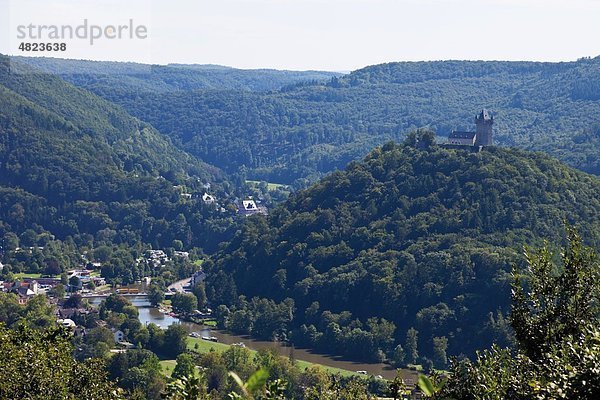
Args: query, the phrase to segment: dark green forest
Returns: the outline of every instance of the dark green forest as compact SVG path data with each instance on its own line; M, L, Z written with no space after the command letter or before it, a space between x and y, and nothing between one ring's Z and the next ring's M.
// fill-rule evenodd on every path
M519 260L524 245L541 245L544 239L560 244L566 223L577 225L594 247L600 245L600 179L572 169L541 153L530 153L517 149L487 148L478 153L464 149L454 150L432 145L432 132L421 131L411 135L403 145L389 143L371 152L364 161L351 163L343 172L335 172L308 189L293 194L267 218L251 218L229 243L204 266L208 275L208 296L213 302L225 304L219 308L220 325L241 333L252 333L259 337L291 339L295 344L371 361L387 359L400 365L419 362L444 367L448 356L472 356L475 350L492 344L511 345L512 333L505 320L509 298L511 266Z
M217 212L215 207L206 206L197 198L183 197L182 193L203 193L203 184L213 183L215 192L225 199L230 186L222 172L177 149L151 126L130 116L118 106L49 74L42 74L2 56L0 69L0 238L10 234L22 235L26 230L63 240L69 237L79 245L91 246L94 241L134 246L142 242L158 247L172 246L173 240L180 240L186 248L216 246L224 229L231 224L230 214ZM11 68L20 67L18 74Z
M295 83L266 93L235 90L235 85L212 86L208 89L186 84L158 85L165 73L158 71L145 80L134 79L127 75L113 76L65 74L65 78L123 107L133 115L151 124L189 153L230 173L240 173L249 178L304 186L333 170L342 168L350 161L362 158L374 147L391 140L399 141L411 130L426 126L436 131L440 142L454 129L473 129L473 115L485 106L496 116L495 136L496 144L546 152L575 167L594 174L600 174L600 130L596 116L600 110L600 94L599 90L600 58L559 63L450 61L390 63L368 67L343 76L335 76L327 81ZM59 67L68 71L69 62L62 62Z
M467 384L475 381L476 390L495 381L486 362L505 362L504 372L525 378L547 361L536 352L542 339L524 351L530 333L546 334L535 319L540 315L527 299L527 285L515 280L515 272L561 261L557 249L570 240L582 248L574 226L591 248L600 249L600 127L597 117L600 106L600 58L558 63L453 61L385 64L365 68L347 75L317 72L247 71L215 66L168 65L161 66L48 59L12 60L0 55L0 278L10 283L20 271L59 277L62 283L47 294L82 306L81 298L64 299L65 287L73 286L64 271L78 267L94 268L110 285L127 284L152 276L151 304L163 303L167 285L202 268L207 278L189 294L172 296L173 310L185 314L210 307L217 327L265 340L277 340L347 358L402 367L420 364L427 370L451 368L460 381L449 381L448 392L470 393ZM341 380L318 371L301 371L293 362L262 351L251 361L245 349L199 355L185 346L186 332L176 327L166 331L140 325L135 307L117 295L100 307L99 316L112 327L121 328L141 349L114 357L105 369L121 388L143 398L158 398L168 390L156 355L184 360L192 372L174 378L192 378L195 364L208 368L195 379L198 387L213 389L222 397L238 388L227 372L234 371L245 380L264 367L270 371L273 384L289 384L279 392L295 393L296 398L329 398L305 388L320 385L330 392L350 390L344 398L367 398L366 390L383 396L382 378ZM14 331L0 330L5 338L22 337L42 345L55 339L39 332L17 333L19 327L46 328L55 322L54 311L41 296L22 306L14 293L2 296L1 320ZM484 106L493 112L496 146L481 149L447 147L439 144L453 128L472 130L474 114ZM105 326L74 342L78 359L104 357L115 340ZM560 346L589 349L599 334L586 325L555 342L547 362L576 356ZM236 201L251 194L269 204L269 216L236 216ZM526 370L508 360L515 350L538 364ZM551 287L573 288L559 275L539 285L552 295ZM74 351L62 336L56 338L63 351L44 360L44 364ZM151 261L149 249L164 249L164 260ZM88 373L90 365L74 361L70 368ZM521 306L523 332L515 322L515 307ZM260 182L246 183L246 179L290 184L292 189ZM201 197L209 191L218 204L206 204ZM101 375L98 383L110 391L114 388ZM509 382L501 390L527 389ZM2 356L9 360L14 351L7 345ZM95 321L85 319L81 324L96 330ZM544 248L533 258L530 247ZM540 276L554 276L549 266ZM464 361L451 364L451 355ZM550 390L542 381L538 390ZM490 348L483 356L475 351Z

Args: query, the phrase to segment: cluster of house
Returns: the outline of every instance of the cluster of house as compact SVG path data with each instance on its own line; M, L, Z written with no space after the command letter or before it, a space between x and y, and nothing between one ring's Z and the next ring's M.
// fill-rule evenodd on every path
M180 192L180 196L184 199L201 198L204 204L209 205L213 205L218 208L222 212L226 212L226 209L220 206L215 195L210 194L211 184L209 183L203 183L203 191L198 193L189 193L186 187L181 185L173 186L173 187Z
M171 259L164 250L157 249L159 250L148 250L144 253L143 257L136 259L137 263L147 262L155 268L168 262L172 260ZM185 259L189 259L189 252L183 251L173 251L173 257L180 257Z
M260 214L267 215L269 210L265 207L260 200L256 200L251 196L245 198L236 200L237 210L237 214L241 216L248 216L256 214ZM211 186L209 182L203 185L204 190L201 195L199 194L191 194L187 192L185 187L180 185L173 187L179 190L182 197L187 198L200 197L203 203L207 205L213 205L219 209L224 214L227 210L220 205L215 195L210 193Z
M37 295L46 293L46 290L52 287L51 285L47 284L40 284L37 280L29 279L22 280L17 280L13 282L8 282L0 281L0 291L7 293L15 293L18 297L19 304L25 304L33 297Z
M57 324L70 330L74 336L85 336L87 332L86 328L77 325L75 321L78 317L91 315L99 312L95 309L91 310L83 308L62 308L59 303L56 314ZM125 336L124 332L118 329L112 328L111 329L115 343L126 349L136 347L131 343L125 341ZM96 326L106 326L106 322L101 320L96 319Z

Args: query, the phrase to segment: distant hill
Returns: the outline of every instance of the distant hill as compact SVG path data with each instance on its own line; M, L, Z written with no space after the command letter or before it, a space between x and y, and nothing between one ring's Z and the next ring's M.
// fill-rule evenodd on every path
M162 93L174 91L191 91L205 89L257 91L271 91L302 82L325 81L343 74L320 71L293 71L262 69L249 70L239 69L216 65L173 64L165 65L151 65L132 63L88 61L84 60L67 60L51 58L16 57L20 61L44 71L59 75L64 79L80 86L84 86L100 94L104 93L108 90L117 89L124 91Z
M315 347L323 351L373 360L395 357L395 346L401 344L408 355L405 338L412 327L418 331L418 351L422 358L434 359L446 342L448 355L473 355L475 350L496 343L510 344L510 329L505 320L508 310L511 265L522 261L522 245L541 245L544 239L559 244L564 238L564 221L576 225L596 248L600 248L600 179L568 167L543 154L514 149L489 148L479 153L463 150L450 150L435 146L419 150L412 145L413 136L404 146L389 143L371 152L364 161L350 163L344 171L333 173L309 188L296 193L266 218L252 218L223 249L206 264L209 297L213 302L227 304L228 312L221 311L229 328L250 332L263 337L291 330L295 345ZM257 300L249 300L255 296L281 302L285 310L294 309L292 318L277 317L267 329L263 320L252 319L271 309ZM377 318L384 318L396 326L395 332Z
M17 63L11 65L9 59L4 56L0 58L0 192L0 238L7 232L20 234L29 229L45 230L62 239L85 234L95 235L103 229L114 232L119 228L120 241L142 241L156 245L168 245L183 232L193 231L188 225L178 226L177 233L170 224L180 214L191 217L195 209L198 226L208 214L196 206L182 203L179 190L173 187L178 184L190 186L190 190L205 183L223 181L224 176L218 169L203 163L179 150L148 124L129 115L121 108L91 93L76 87L56 77ZM194 238L199 246L207 238ZM189 244L192 240L188 233L183 239ZM129 214L134 208L136 217L132 218ZM20 73L11 72L11 67L18 69Z
M411 129L428 126L436 130L440 140L444 140L452 129L472 129L474 115L482 108L489 108L496 117L495 138L499 145L544 151L579 169L600 175L600 130L597 116L600 112L600 58L561 63L452 61L392 63L368 67L340 77L333 77L328 82L290 85L277 92L264 93L215 90L181 91L163 92L141 90L146 85L155 86L154 78L136 77L133 86L127 76L112 78L103 81L74 79L75 83L121 105L131 113L170 137L183 149L229 172L243 172L251 179L263 179L275 182L304 184L365 155L370 149L389 140L401 140ZM215 80L225 79L211 70Z

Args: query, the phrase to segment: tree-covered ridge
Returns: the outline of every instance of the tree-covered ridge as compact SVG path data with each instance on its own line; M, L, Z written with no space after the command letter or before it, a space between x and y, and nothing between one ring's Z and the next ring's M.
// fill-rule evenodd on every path
M512 296L511 325L514 329L517 342L515 349L503 349L495 345L490 349L479 352L475 361L463 360L454 364L449 379L434 386L435 399L455 400L487 398L492 399L597 399L600 393L600 384L598 370L600 363L600 334L598 327L600 289L598 283L599 261L597 251L582 245L582 240L575 230L568 228L568 244L560 253L561 264L554 262L559 257L546 246L534 252L526 252L527 268L523 272L515 269Z
M511 264L517 260L523 245L540 243L541 238L558 241L565 221L578 225L594 245L600 244L600 181L595 177L569 168L542 154L513 149L488 148L479 153L435 147L420 149L409 143L400 146L390 143L370 153L364 161L351 163L344 172L335 172L307 190L298 192L266 219L252 217L227 246L205 265L209 277L208 294L210 299L228 305L228 310L220 309L226 326L264 335L265 326L254 315L267 308L275 322L270 327L276 337L290 329L295 344L313 346L327 351L373 359L386 357L399 363L419 360L443 365L446 355L472 354L474 350L494 342L510 343L510 332L504 319L509 297L508 278ZM281 301L279 308L245 300L255 296Z
M132 244L141 241L169 247L174 239L182 240L187 247L194 240L199 246L206 237L191 237L205 229L205 220L215 211L203 206L201 200L182 198L182 191L201 191L204 183L224 181L220 170L205 164L177 149L153 128L131 116L119 107L93 94L65 82L59 78L30 69L10 71L18 65L4 56L0 60L0 202L0 237L11 231L19 235L28 229L34 229L39 234L46 230L60 239L107 230L109 238L119 236L118 240ZM214 191L224 190L215 185Z
M564 63L452 61L383 64L365 68L340 77L334 77L328 82L291 85L275 92L259 93L219 90L172 91L168 93L144 90L142 78L134 88L127 85L127 77L100 82L77 81L77 84L121 105L130 112L172 138L184 149L202 159L228 171L246 173L250 178L285 183L305 184L334 169L341 169L350 161L362 158L369 150L390 140L398 140L414 128L429 126L444 140L452 129L472 129L474 114L484 106L495 114L495 139L497 144L547 152L572 166L599 175L600 131L596 116L600 110L599 95L600 58Z
M52 58L14 57L19 61L36 67L43 71L59 75L64 79L79 86L84 86L90 89L96 89L101 92L103 87L119 87L129 91L152 92L167 93L177 91L190 91L204 89L237 90L250 91L266 91L277 90L285 86L306 82L321 81L326 81L333 77L343 75L339 73L320 71L295 71L264 69L257 69L247 70L215 65L174 64L162 65L152 65L132 63L94 61L80 60L67 60Z

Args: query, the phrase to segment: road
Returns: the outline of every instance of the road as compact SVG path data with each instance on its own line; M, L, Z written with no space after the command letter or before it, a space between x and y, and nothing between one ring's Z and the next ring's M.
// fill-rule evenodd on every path
M171 288L174 288L176 292L184 293L184 287L189 285L191 280L191 278L187 278L182 280L181 280L174 283L168 286L167 290L171 292L172 292Z

